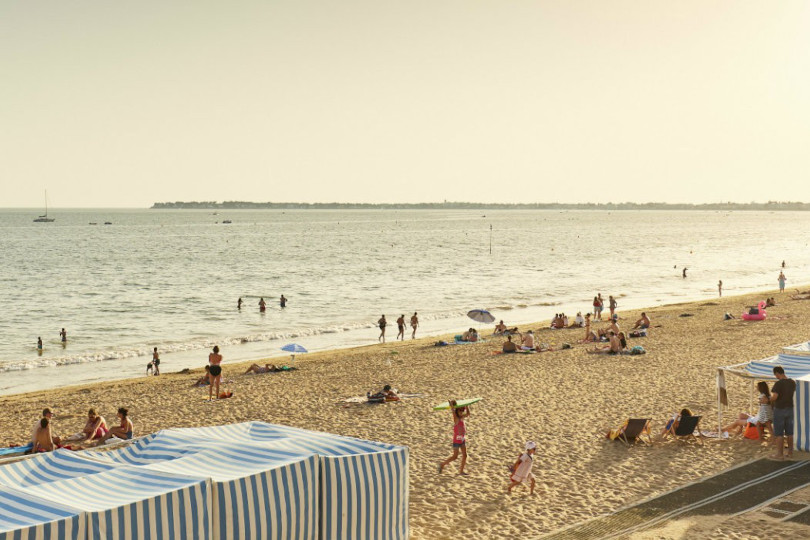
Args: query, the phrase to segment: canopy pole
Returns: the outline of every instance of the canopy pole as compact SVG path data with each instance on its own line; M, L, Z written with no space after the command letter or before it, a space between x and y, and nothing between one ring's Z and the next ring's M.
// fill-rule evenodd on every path
M723 406L722 401L721 390L724 386L724 374L722 369L718 369L717 376L717 397L718 419L718 434L721 434L723 417Z

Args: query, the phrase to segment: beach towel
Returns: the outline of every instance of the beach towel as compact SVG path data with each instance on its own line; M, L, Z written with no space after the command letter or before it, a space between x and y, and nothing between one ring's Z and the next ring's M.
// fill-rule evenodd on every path
M28 444L24 446L8 447L0 448L0 456L4 456L11 455L19 453L23 453L31 450L33 447L32 443L28 443Z

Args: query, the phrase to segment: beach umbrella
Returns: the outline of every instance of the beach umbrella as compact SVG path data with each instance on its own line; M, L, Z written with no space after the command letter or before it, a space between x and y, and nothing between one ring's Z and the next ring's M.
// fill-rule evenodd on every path
M294 361L294 357L296 353L308 353L307 349L300 345L295 343L291 343L281 347L282 351L293 353L291 355L291 361Z
M491 323L495 321L495 317L488 311L484 309L475 309L468 312L467 315L472 319L477 322L486 323Z
M475 309L468 312L467 315L472 319L477 322L486 323L491 323L495 321L495 317L488 311L483 309Z

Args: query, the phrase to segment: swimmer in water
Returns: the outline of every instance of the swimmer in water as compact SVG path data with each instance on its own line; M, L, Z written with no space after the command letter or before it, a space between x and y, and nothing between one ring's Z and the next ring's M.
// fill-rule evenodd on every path
M43 343L41 337L38 337L37 344L37 350L42 351L43 347Z
M243 302L241 296L238 300L237 305L237 309L240 310L241 310L242 304Z
M286 306L287 300L284 296L283 293L280 298L280 306L283 310Z
M263 296L258 303L260 311L262 313L266 311L266 304L263 298Z
M59 333L62 343L66 343L67 339L67 334L65 328L62 328L60 334Z

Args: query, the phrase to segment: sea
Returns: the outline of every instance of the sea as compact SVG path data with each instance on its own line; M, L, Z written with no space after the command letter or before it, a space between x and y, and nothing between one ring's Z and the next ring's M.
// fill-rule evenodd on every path
M311 352L378 343L377 321L383 313L388 321L387 340L395 340L397 317L419 313L418 338L492 326L471 321L466 314L471 309L486 309L510 326L549 319L559 311L570 315L591 310L593 295L614 295L621 310L716 297L718 280L723 280L725 296L775 288L783 260L789 291L799 287L810 269L807 232L810 228L810 212L707 211L409 210L231 210L51 209L52 223L34 223L36 209L0 209L0 294L4 306L0 324L0 395L144 375L154 346L160 351L163 373L205 366L209 349L218 344L227 363L276 356L282 362L299 361L280 349L294 342ZM265 314L257 309L260 297L268 303ZM284 310L278 303L282 294L289 300ZM38 336L45 342L42 352L36 350ZM60 329L67 331L67 342L60 342Z

